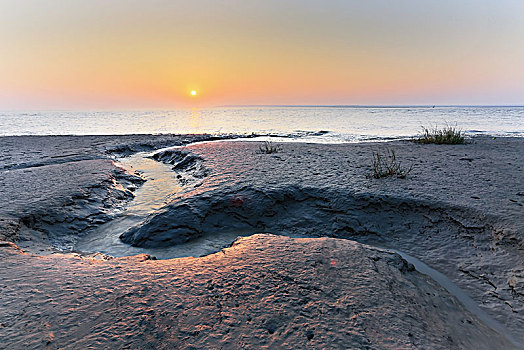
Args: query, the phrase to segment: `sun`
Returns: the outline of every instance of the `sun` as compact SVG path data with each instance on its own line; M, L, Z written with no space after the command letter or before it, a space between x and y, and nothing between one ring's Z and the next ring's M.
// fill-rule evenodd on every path
M195 90L191 90L190 93L191 96L196 96L197 95L197 91Z

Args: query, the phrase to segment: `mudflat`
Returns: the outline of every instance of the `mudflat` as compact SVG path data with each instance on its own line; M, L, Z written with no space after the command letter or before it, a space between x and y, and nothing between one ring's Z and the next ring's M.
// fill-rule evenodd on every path
M214 234L241 232L242 237L230 247L205 257L153 260L147 255L118 258L74 252L76 239L89 229L126 213L124 207L145 179L131 169L122 168L114 157L147 150L205 140L202 136L164 136L136 135L123 137L44 137L0 138L2 149L0 180L2 239L16 243L2 243L0 334L6 347L93 347L270 348L501 348L522 347L524 322L524 185L522 179L524 142L518 138L476 137L464 145L419 145L406 141L352 144L322 144L282 143L278 152L265 155L257 142L211 142L160 151L151 158L173 167L182 190L163 207L121 235L124 242L145 248L177 245ZM443 274L470 296L486 314L505 329L494 329L481 320L438 283L418 271L398 255L381 249L392 248L412 255ZM372 178L371 153L387 149L394 149L398 160L412 169L407 178Z

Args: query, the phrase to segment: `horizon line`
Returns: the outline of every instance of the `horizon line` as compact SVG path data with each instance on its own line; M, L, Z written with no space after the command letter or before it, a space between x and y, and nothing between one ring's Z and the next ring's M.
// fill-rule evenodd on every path
M196 106L190 107L162 107L140 108L120 108L108 109L104 108L96 109L85 109L81 108L77 109L58 108L28 109L0 109L0 112L87 112L107 112L130 111L168 111L179 110L202 109L225 108L245 108L268 107L291 108L447 108L451 107L464 108L468 107L472 108L495 108L499 107L504 108L524 108L524 104L489 104L485 105L479 104L437 104L433 105L429 104L419 104L379 105L366 104L360 105L332 104L281 104L230 104L226 105L221 105L201 107Z
M400 104L396 105L380 104L375 105L371 104L348 104L350 105L342 104L318 104L320 105L312 104L252 104L238 105L233 104L229 105L220 105L209 108L226 107L315 107L338 108L388 108L427 107L431 108L435 107L524 107L524 104L488 104L484 105L480 104Z

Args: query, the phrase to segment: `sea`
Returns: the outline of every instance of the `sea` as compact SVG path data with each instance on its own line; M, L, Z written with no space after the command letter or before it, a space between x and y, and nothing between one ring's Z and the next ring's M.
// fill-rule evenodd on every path
M112 135L135 134L196 134L207 133L211 134L268 135L292 140L331 143L374 141L413 137L420 133L423 127L428 128L451 126L463 131L467 135L489 135L497 137L524 137L524 106L249 106L240 107L191 108L187 109L142 111L44 111L38 112L4 111L0 112L0 136L21 135Z

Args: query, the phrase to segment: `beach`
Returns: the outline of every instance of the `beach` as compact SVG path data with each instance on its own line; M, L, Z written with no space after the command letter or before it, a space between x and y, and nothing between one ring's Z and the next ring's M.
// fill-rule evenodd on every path
M265 154L261 141L220 140L210 135L126 135L122 136L26 136L0 137L0 203L0 263L1 287L0 336L5 347L77 348L81 347L200 348L397 348L486 349L523 348L524 308L524 189L522 180L524 145L523 138L476 136L463 145L424 145L405 140L343 144L280 142L275 153ZM98 228L123 215L146 182L155 181L119 159L137 153L172 171L177 191L164 205L120 233L120 242L143 250L143 255L111 257L111 249L101 255L78 244L87 235L96 235ZM373 178L372 153L394 150L398 160L411 172L405 177ZM174 246L180 255L186 245L215 236L221 237L213 254L173 259L155 255L153 251L170 252ZM449 279L449 286L422 272L399 253L423 262Z
M524 1L408 1L392 5L392 1L166 1L159 4L142 1L38 1L1 1L0 128L0 350L53 349L225 349L524 350L524 45Z

